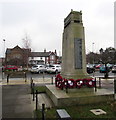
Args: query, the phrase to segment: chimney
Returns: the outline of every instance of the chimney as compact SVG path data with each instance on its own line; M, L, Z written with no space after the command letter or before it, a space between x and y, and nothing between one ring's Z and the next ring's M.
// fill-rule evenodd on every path
M55 50L55 54L57 54L56 49Z
M44 49L44 52L46 52L46 49Z

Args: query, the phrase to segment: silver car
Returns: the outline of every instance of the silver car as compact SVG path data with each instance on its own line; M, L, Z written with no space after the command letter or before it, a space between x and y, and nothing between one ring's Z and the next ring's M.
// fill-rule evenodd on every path
M45 65L34 65L33 67L32 65L31 71L30 69L31 73L39 73L47 71L46 70L46 69Z

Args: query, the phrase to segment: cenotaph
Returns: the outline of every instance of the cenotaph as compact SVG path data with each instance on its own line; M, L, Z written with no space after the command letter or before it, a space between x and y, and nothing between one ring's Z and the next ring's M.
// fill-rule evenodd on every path
M90 78L86 71L86 62L85 45L85 40L84 29L82 19L82 13L81 11L79 12L71 10L71 11L68 16L64 19L64 30L63 34L62 49L62 69L61 74L63 78L70 79L77 79Z
M55 85L46 85L46 92L53 102L55 106L64 106L81 105L98 103L103 102L111 101L115 98L113 98L113 94L107 94L107 90L106 92L106 96L102 90L102 89L96 91L94 88L96 83L94 79L89 76L86 71L86 63L85 44L84 29L82 19L82 13L81 11L79 12L71 10L71 11L68 16L64 19L64 30L63 34L62 53L62 69L61 74L58 74L55 79Z

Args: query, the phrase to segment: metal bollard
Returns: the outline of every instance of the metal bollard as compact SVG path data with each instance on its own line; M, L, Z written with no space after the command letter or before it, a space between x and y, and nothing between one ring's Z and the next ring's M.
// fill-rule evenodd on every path
M68 93L68 79L66 82L66 93Z
M42 120L45 120L45 104L42 104Z
M35 99L35 93L34 88L35 84L34 82L32 87L33 97L33 102Z
M51 79L51 84L53 84L53 75Z
M31 76L30 88L31 86L31 94L33 94L33 80Z
M27 76L26 72L24 72L25 82L27 82Z
M101 88L101 78L99 76L99 88Z
M10 75L8 73L7 78L7 83L9 83L9 77Z
M116 100L116 76L114 79L114 100Z
M96 76L95 79L95 93L97 90L96 80Z
M32 77L31 76L30 86L32 89L33 81Z
M36 89L36 112L38 109L38 91Z

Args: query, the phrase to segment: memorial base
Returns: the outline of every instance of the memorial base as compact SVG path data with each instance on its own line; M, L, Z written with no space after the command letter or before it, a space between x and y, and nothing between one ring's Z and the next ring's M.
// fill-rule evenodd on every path
M68 91L68 92L67 94L65 90L66 89L62 90L58 88L53 85L47 85L46 88L46 92L49 97L50 97L54 104L54 105L59 107L64 106L80 105L90 104L94 104L98 103L103 102L113 101L114 99L114 95L112 90L112 92L107 90L101 89L97 89L97 92L94 91L94 88L88 88L74 89L74 90L73 92L70 88Z

